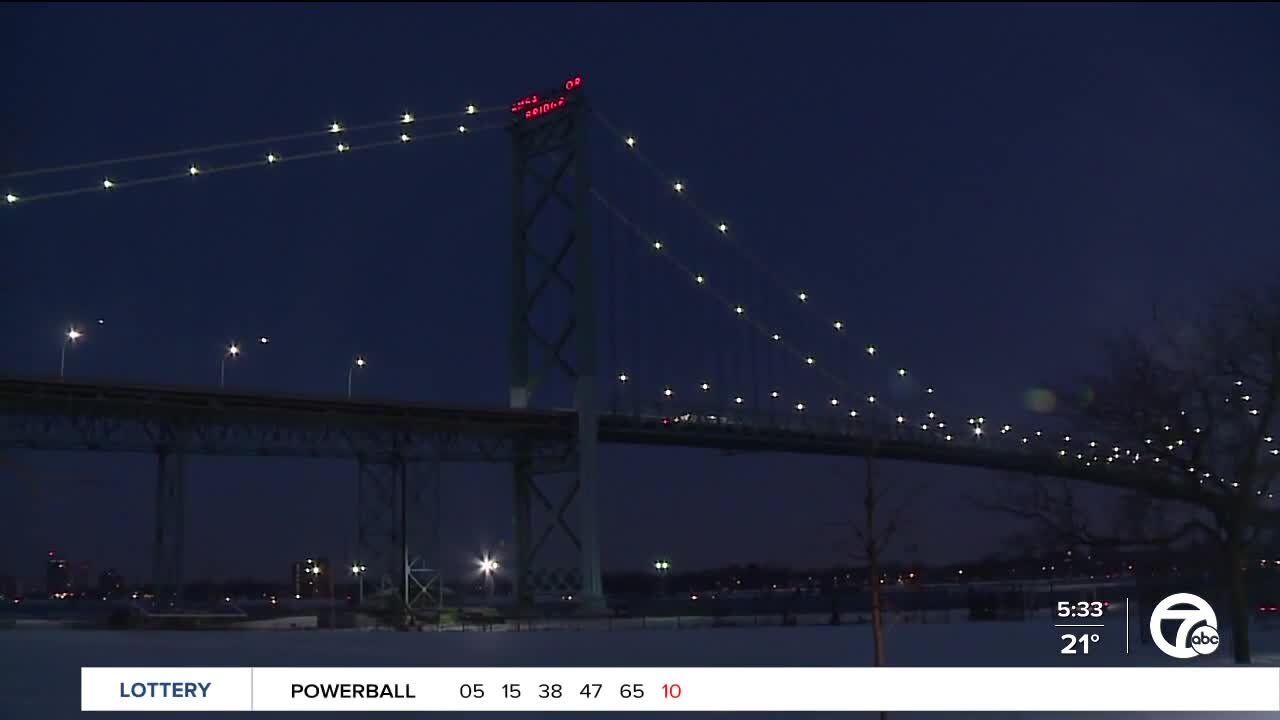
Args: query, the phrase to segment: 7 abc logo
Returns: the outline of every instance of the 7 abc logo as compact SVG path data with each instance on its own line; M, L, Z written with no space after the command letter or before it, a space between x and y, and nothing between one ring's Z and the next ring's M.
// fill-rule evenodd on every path
M1220 645L1216 614L1208 603L1197 595L1186 593L1176 593L1165 598L1153 609L1150 621L1150 632L1154 643L1165 654L1178 659L1188 659L1213 653ZM1175 620L1179 622L1173 643L1169 642L1164 633L1163 622Z

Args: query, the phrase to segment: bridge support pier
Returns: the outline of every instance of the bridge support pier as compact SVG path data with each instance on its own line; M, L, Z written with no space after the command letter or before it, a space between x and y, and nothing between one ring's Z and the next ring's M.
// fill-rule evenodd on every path
M381 601L391 603L405 616L442 608L443 584L440 569L440 528L441 512L440 461L410 462L400 455L393 455L389 460L373 461L363 457L358 460L357 481L357 556L354 561L366 567L365 573L375 579L375 591Z
M179 451L166 447L157 448L157 469L155 523L153 542L153 568L152 579L157 599L169 597L175 607L183 606L184 584L185 520L185 484L184 457Z
M511 408L528 408L536 396L572 394L578 421L572 485L554 506L537 484L528 443L517 445L513 469L514 532L516 549L514 579L518 606L531 607L537 590L567 590L586 612L604 611L597 529L597 473L596 444L598 428L594 262L590 208L593 200L588 152L589 106L583 93L568 93L565 107L532 119L516 120L511 127L513 155L512 237ZM539 576L538 556L546 541L557 529L572 544L577 566L572 572ZM548 517L543 530L534 537L533 504L536 499ZM565 517L571 503L576 502L577 531Z

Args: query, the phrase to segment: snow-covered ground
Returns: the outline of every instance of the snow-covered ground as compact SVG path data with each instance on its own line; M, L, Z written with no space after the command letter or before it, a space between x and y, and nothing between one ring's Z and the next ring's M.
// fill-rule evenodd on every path
M835 627L808 626L601 631L400 633L385 631L207 632L18 631L0 632L0 719L68 720L79 715L79 667L88 665L105 666L627 666L841 666L870 664L870 630L865 626L850 625ZM1062 656L1060 634L1050 620L1011 622L890 625L886 632L890 664L923 666L1136 665L1175 664L1152 647L1139 644L1135 627L1130 656L1124 653L1124 623L1110 622L1088 656ZM1280 664L1280 628L1259 628L1254 635L1259 664ZM1150 714L1116 715L1127 718L1263 717L1267 715ZM1226 650L1196 662L1219 664L1230 662ZM924 718L927 714L897 714L893 717ZM351 717L345 713L324 713L323 717ZM1075 716L1059 714L1034 716L1068 718ZM1088 693L1084 687L1063 689Z

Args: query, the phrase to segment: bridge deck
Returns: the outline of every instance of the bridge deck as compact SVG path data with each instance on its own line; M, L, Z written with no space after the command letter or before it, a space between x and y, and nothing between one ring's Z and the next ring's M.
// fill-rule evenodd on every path
M410 459L470 460L509 462L526 448L548 468L571 461L576 421L573 411L549 409L473 408L412 403L93 382L0 378L0 447L57 450L149 452L163 446L194 454L382 459L397 454ZM748 414L680 422L657 415L602 414L599 424L600 440L607 443L848 456L875 455L882 458L1086 479L1106 484L1133 485L1133 471L1063 460L1053 450L1023 446L1012 450L969 437L951 440L895 424L879 427L815 416L755 417Z

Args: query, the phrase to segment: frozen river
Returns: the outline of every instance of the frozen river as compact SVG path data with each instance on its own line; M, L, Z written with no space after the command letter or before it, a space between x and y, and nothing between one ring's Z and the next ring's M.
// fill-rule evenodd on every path
M212 632L0 631L0 719L65 720L79 716L79 667L84 666L743 666L837 666L870 664L870 634L867 626L811 627L706 628L676 630L413 633L350 631ZM1135 630L1131 655L1124 654L1124 627L1108 628L1089 656L1063 656L1058 632L1049 620L1024 622L893 625L886 630L890 664L919 666L1156 665L1172 663L1150 647L1138 644ZM1261 665L1280 661L1280 630L1259 630L1255 635ZM1230 661L1225 650L1198 662L1219 664ZM1164 714L1179 720L1210 715ZM1116 715L1129 718L1162 716L1156 713ZM325 717L351 717L350 713L323 713ZM927 717L922 712L892 717ZM504 713L525 718L538 713ZM1088 692L1088 688L1063 688L1073 692ZM201 718L218 717L222 713L204 713ZM1064 714L1034 717L1070 717ZM169 714L147 713L152 718Z

